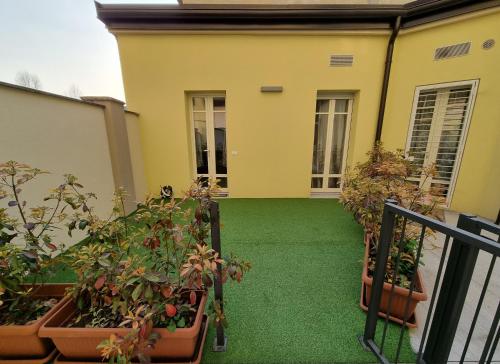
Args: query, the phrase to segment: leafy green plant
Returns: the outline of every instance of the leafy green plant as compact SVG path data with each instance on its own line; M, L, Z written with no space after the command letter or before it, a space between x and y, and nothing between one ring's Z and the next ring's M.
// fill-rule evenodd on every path
M214 185L193 184L182 199L168 201L151 198L139 206L134 216L124 216L118 208L114 212L120 214L113 224L103 224L96 219L80 215L74 221L89 221L88 225L91 243L70 254L70 263L79 278L72 292L79 312L70 325L81 327L124 327L132 329L125 337L114 335L100 345L102 356L112 362L128 362L136 356L143 362L148 362L147 352L155 343L157 338L152 332L153 327L174 331L178 328L192 327L202 296L214 283L214 279L241 281L242 277L251 267L250 263L233 256L224 261L209 245L210 220L208 211L211 198L216 189ZM220 311L213 321L221 324L225 322ZM223 269L218 273L218 265Z
M49 173L28 165L12 161L0 164L0 199L7 200L6 207L0 208L0 323L5 324L24 324L40 317L54 304L54 300L48 299L32 299L39 286L35 285L28 289L22 285L27 284L43 283L52 272L59 259L54 258L56 254L61 252L65 247L63 242L54 240L53 233L56 229L62 229L66 223L67 211L78 208L78 203L75 203L77 195L83 195L80 191L82 187L73 175L66 175L63 182L47 194L43 199L44 205L30 205L23 197L25 188L40 176Z
M341 201L345 207L364 228L365 232L369 238L370 250L368 266L368 273L372 276L375 265L375 258L382 219L382 215L386 199L393 199L401 206L421 214L439 218L439 206L443 201L440 191L429 187L425 187L435 174L434 166L419 169L399 150L395 152L387 151L379 143L368 154L368 160L364 163L358 164L353 171L347 173L341 196ZM405 225L403 220L398 218L395 225L394 234L394 239L391 245L386 272L386 281L392 283L393 275L399 248L399 241L403 240L401 256L395 283L403 287L408 287L412 277L416 270L416 259L420 230L421 226L409 221ZM411 177L423 175L423 183L417 184ZM427 234L432 234L432 230L426 230Z

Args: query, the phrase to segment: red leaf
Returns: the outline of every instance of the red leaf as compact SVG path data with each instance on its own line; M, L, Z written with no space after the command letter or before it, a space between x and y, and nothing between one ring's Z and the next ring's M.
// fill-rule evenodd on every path
M96 290L100 290L103 286L105 282L106 278L104 275L101 275L96 281L94 287Z
M162 295L166 298L169 298L172 294L172 287L168 286L164 287L161 290Z
M47 243L46 245L49 249L53 251L57 250L57 246L52 243Z
M197 297L195 291L191 291L190 296L190 304L192 305L196 304L196 301Z
M175 306L171 304L167 304L165 308L166 314L169 317L174 317L176 315L177 311L176 307Z

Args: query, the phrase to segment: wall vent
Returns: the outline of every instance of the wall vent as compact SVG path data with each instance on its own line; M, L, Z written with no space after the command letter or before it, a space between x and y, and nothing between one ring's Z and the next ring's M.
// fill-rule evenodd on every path
M495 44L495 40L493 39L487 39L489 40L485 40L482 44L482 48L486 50L493 48L493 47Z
M467 43L463 43L442 47L438 48L435 50L434 59L437 60L444 59L461 56L468 54L470 50L471 44L471 42L465 42Z
M352 66L353 62L353 55L334 55L330 56L330 66L335 67L348 67Z

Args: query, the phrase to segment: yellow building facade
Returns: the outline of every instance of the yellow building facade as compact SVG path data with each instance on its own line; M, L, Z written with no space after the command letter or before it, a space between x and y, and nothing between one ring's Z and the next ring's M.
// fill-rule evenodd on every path
M286 17L296 22L296 16L285 14L270 26L265 7L247 10L255 19L242 23L219 18L228 8L215 8L198 23L180 22L179 17L198 14L199 7L150 7L140 13L140 7L100 5L97 13L117 38L128 107L139 112L142 149L149 191L157 192L162 185L170 185L179 192L197 177L221 179L228 197L250 198L334 196L340 191L345 170L364 160L375 141L389 39L393 33L395 40L380 141L389 149L405 149L423 164L438 163L441 178L433 183L442 187L449 207L495 219L500 207L500 153L496 145L500 136L500 77L500 46L493 44L500 39L500 9L494 6L470 7L436 19L425 13L419 21L412 15L395 36L392 19L413 13L402 5L385 8L387 19L370 19L371 25L366 24L370 6L362 7L360 16L354 13L351 25L339 27L340 21L327 28L317 6L312 15L304 5L296 11L306 12L304 22L292 27ZM228 9L230 16L236 16L246 9ZM330 6L324 10L334 16L339 12ZM255 25L259 18L264 22L262 26Z

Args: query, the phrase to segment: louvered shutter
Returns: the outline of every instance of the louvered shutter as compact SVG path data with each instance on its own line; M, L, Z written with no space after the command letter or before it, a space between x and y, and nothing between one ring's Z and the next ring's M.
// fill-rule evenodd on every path
M435 163L437 172L436 176L430 181L424 181L421 175L412 176L414 181L421 184L426 183L437 190L448 202L452 185L458 169L458 162L463 150L468 114L471 102L473 84L464 86L421 90L418 95L415 106L411 132L407 148L407 154L413 157L413 162L419 169Z

